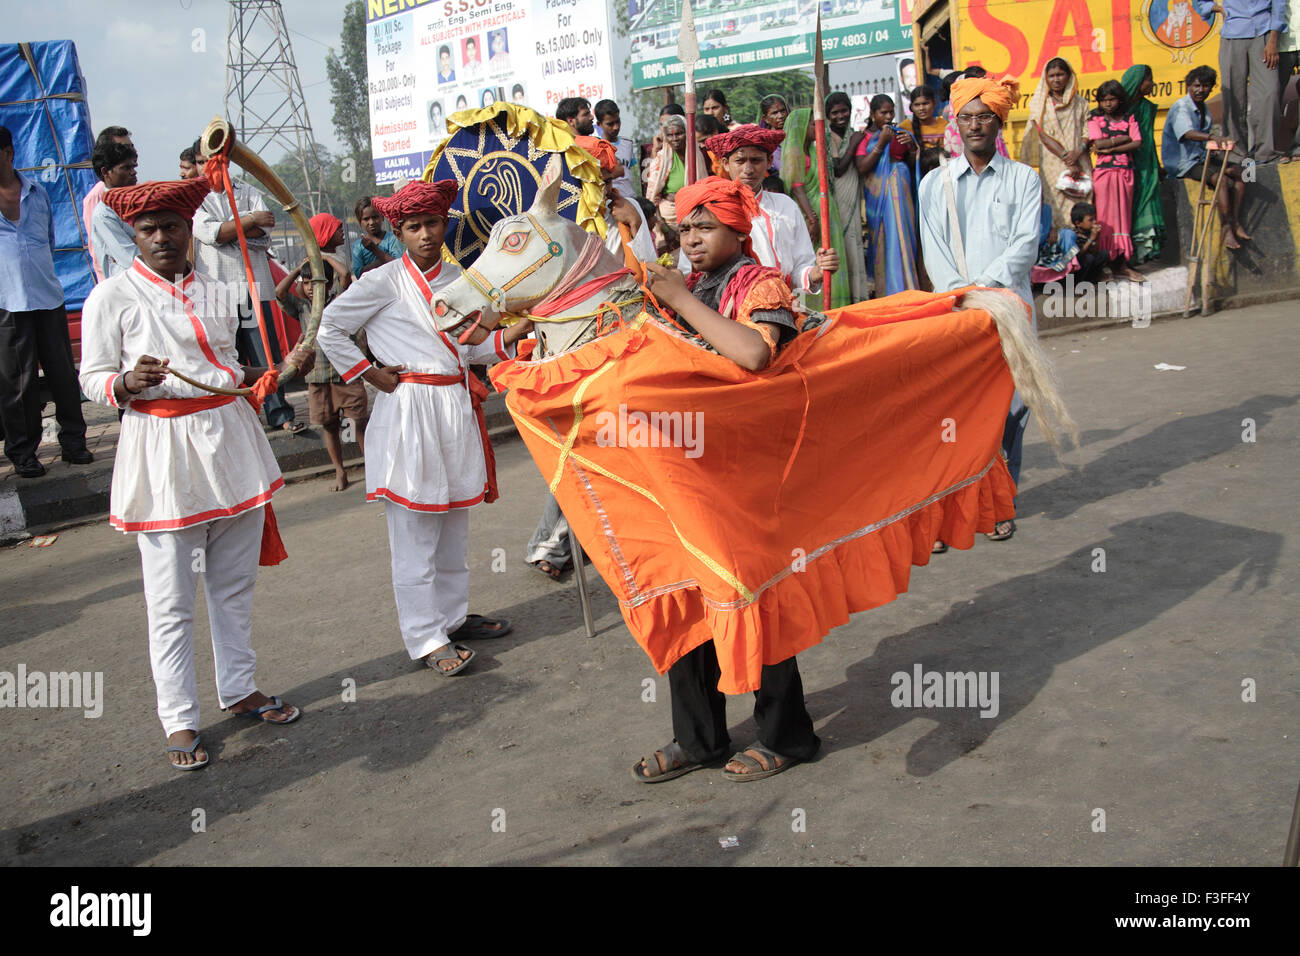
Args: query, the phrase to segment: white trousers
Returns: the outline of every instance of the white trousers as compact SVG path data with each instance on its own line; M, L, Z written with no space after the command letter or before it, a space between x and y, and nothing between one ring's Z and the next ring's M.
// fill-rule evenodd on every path
M255 655L251 647L251 616L254 585L258 570L264 515L262 507L242 514L173 531L138 533L137 538L141 556L148 617L151 665L157 693L157 711L166 735L199 728L199 709L194 662L193 626L198 578L202 574L213 648L218 699L223 709L255 692Z
M449 643L448 634L463 624L467 616L469 593L468 542L469 510L461 508L440 513L416 512L386 500L394 593L400 630L409 655L415 661Z

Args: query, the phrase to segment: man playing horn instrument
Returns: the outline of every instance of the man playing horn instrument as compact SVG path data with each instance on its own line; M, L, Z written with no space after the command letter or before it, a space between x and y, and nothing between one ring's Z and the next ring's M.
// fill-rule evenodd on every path
M193 215L210 190L206 178L179 182L156 182L110 190L103 202L132 226L139 254L129 269L100 283L85 300L80 381L84 393L102 404L124 409L110 496L110 523L123 532L138 533L149 625L150 656L170 762L179 770L196 770L209 762L197 732L199 715L192 636L196 586L202 571L213 643L218 696L223 709L271 723L292 723L302 711L256 690L251 633L252 596L259 563L276 563L284 557L269 502L284 481L250 402L204 391L169 374L173 369L207 385L228 388L254 384L258 399L274 389L277 376L289 362L310 369L313 351L298 347L276 372L239 366L236 356L237 306L214 280L199 274L187 263Z
M476 344L462 346L438 329L431 303L435 292L459 278L461 269L441 257L448 210L458 190L454 181L410 182L391 198L375 197L372 205L391 222L406 251L402 257L365 273L325 309L317 340L346 383L363 377L379 390L366 433L367 500L385 500L395 596L401 633L410 657L447 676L463 671L475 653L459 641L501 636L510 630L509 622L469 614L468 508L497 497L495 466L481 408L487 388L466 370L471 363L491 364L514 356L515 342L532 329L528 320L492 333L475 331ZM372 365L350 337L364 328L369 348L383 365Z

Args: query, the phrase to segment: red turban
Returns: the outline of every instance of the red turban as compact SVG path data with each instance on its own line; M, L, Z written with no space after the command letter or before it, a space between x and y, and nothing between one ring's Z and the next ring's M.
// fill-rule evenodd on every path
M396 229L404 219L418 215L437 215L445 218L459 187L455 180L444 180L431 183L418 180L406 183L393 197L373 197L372 204L375 209L389 220Z
M602 170L606 172L612 171L618 164L614 147L606 140L592 136L576 136L575 140L576 144L597 159Z
M728 132L715 135L705 140L704 145L715 154L723 159L742 147L750 146L758 148L771 155L784 141L786 135L782 130L766 129L753 124L743 124Z
M986 107L998 116L1004 126L1010 110L1019 100L1019 84L1017 79L1009 74L997 80L988 77L980 78L964 78L952 83L950 100L954 117L973 99L979 98Z
M743 183L715 176L711 176L679 189L673 197L678 225L695 210L702 206L709 210L722 224L733 229L745 237L741 247L746 255L753 258L754 254L749 235L753 220L759 215L759 206L751 189Z
M164 210L174 212L187 221L192 221L195 212L211 190L208 180L202 176L195 179L167 181L154 181L133 186L110 189L104 195L103 202L124 221L131 224L144 213Z
M343 226L341 221L329 213L320 213L311 217L309 221L318 245L323 250L334 236Z

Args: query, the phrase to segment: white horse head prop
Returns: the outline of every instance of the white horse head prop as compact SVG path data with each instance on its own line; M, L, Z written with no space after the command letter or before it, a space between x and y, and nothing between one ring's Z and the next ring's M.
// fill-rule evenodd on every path
M560 157L550 159L532 206L525 212L496 222L481 253L459 278L435 294L431 304L439 329L465 338L476 328L491 330L499 324L501 314L526 315L549 304L557 306L539 333L545 353L565 351L591 338L583 334L595 323L594 317L582 314L590 302L610 298L613 293L637 287L627 276L593 290L592 295L583 297L583 282L622 271L623 262L608 251L601 239L560 215L556 208L561 186ZM578 315L570 321L554 321L566 315Z

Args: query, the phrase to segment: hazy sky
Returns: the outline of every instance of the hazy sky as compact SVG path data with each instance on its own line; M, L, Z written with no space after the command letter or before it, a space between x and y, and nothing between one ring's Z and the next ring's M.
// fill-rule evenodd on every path
M176 178L178 152L194 140L215 113L233 114L225 108L226 49L230 4L217 0L44 0L40 3L4 4L3 41L73 40L86 81L92 121L96 131L106 125L121 125L131 130L139 155L139 180ZM315 138L332 151L340 147L333 130L325 57L331 45L337 50L345 0L283 0L282 7ZM207 51L195 52L197 29ZM281 153L262 156L269 162L279 161Z

